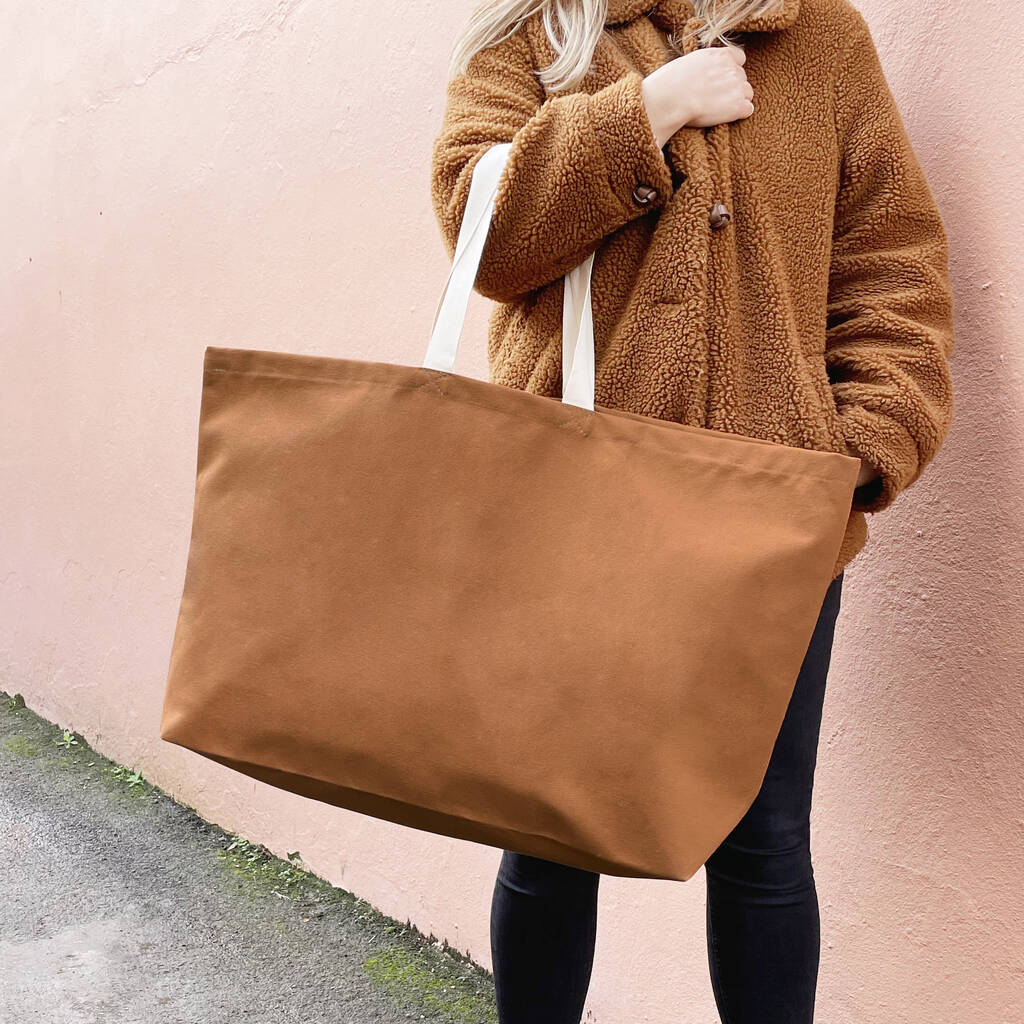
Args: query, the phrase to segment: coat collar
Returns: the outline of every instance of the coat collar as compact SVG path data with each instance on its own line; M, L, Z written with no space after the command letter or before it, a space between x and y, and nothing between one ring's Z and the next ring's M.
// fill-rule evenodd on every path
M624 23L646 14L663 25L682 26L695 15L693 0L609 0L605 24L612 25ZM733 30L738 32L773 31L789 27L795 20L799 11L800 0L779 0L776 4L765 13L749 16L734 26Z

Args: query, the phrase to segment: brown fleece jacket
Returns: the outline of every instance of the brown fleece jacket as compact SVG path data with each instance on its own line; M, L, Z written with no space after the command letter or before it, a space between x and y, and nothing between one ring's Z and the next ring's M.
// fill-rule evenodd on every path
M697 27L692 0L610 0L606 26L586 78L575 92L547 94L535 74L554 58L538 11L505 40L474 55L465 73L448 83L446 111L433 151L431 194L446 248L452 256L475 162L493 143L512 142L475 288L493 301L488 346L491 382L559 397L563 276L596 248L593 282L597 404L806 448L854 452L881 474L857 489L834 576L863 548L868 536L865 513L881 511L918 478L944 441L952 419L953 312L944 224L895 105L865 20L847 0L782 0L767 14L746 19L736 40L744 47L755 109L750 117L709 127L683 127L659 149L643 104L641 80L673 56L665 35ZM684 52L697 45L688 32Z

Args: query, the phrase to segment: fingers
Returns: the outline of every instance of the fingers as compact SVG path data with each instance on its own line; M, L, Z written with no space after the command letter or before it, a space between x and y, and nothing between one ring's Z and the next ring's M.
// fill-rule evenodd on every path
M745 51L740 47L733 44L726 44L718 49L724 50L729 60L736 62L729 64L732 70L730 76L735 82L741 99L746 101L745 112L737 115L739 117L748 117L753 111L753 88L746 77L743 67L745 60Z
M726 43L721 47L737 64L742 65L745 63L745 52L742 47L731 43Z

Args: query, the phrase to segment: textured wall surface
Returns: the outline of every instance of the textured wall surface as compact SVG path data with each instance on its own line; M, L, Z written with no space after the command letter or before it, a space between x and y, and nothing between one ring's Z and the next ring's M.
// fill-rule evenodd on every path
M211 344L419 363L447 265L428 200L428 152L443 109L445 53L469 5L233 0L127 5L109 0L4 5L0 18L4 51L0 340L2 581L1 686L216 821L282 853L297 849L317 872L489 964L488 908L499 852L335 810L249 781L157 738L162 690L188 545L202 353ZM863 2L888 76L948 224L957 297L957 418L945 448L922 480L871 523L870 547L848 572L822 728L813 825L822 925L819 1019L835 1024L1011 1024L1024 1018L1021 692L1024 538L1024 333L1018 315L1022 289L1020 51L1024 6L984 7ZM590 1021L704 1024L716 1018L705 961L703 873L687 884L604 878ZM483 375L486 303L476 296L460 372Z

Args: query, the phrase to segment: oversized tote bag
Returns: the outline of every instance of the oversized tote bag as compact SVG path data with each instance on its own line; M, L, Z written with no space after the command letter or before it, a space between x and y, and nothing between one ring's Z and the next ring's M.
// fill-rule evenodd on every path
M591 256L565 278L562 401L452 373L457 345L510 143L490 148L476 167L453 261L422 367L217 346L205 349L192 532L161 720L160 737L271 785L381 819L613 875L687 880L745 813L759 790L840 549L860 463L854 458L594 406L594 360L590 289Z

